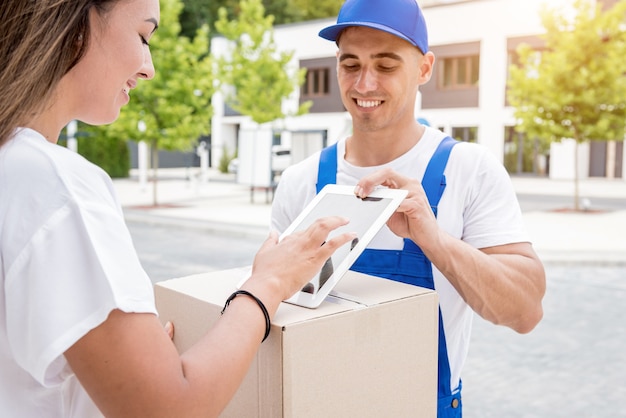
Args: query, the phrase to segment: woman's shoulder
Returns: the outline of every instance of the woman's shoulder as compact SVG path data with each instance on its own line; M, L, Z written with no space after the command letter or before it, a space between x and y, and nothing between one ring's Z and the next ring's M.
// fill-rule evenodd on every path
M112 189L110 178L101 168L87 160L81 155L62 146L46 141L44 137L34 131L27 129L22 129L8 142L0 150L3 182L7 185L13 185L13 194L18 190L22 190L28 193L37 193L43 195L57 194L66 198L75 199L82 196L97 195L105 191L109 194Z

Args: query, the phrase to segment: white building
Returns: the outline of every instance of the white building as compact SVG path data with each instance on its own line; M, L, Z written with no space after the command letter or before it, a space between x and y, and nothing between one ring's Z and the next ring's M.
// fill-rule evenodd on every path
M422 118L458 139L480 142L490 148L501 161L507 160L509 171L521 171L521 155L510 155L518 138L513 129L513 109L506 104L506 90L508 67L513 53L519 44L524 42L537 46L541 45L540 34L544 31L538 12L545 0L419 0L428 26L430 48L436 55L435 71L431 80L422 87L415 112L417 118ZM260 128L248 118L228 111L220 94L216 94L213 101L215 112L212 122L213 162L219 161L223 145L232 150L239 145L240 155L246 155L246 133L264 131L266 136L263 154L269 156L271 144L279 144L292 148L292 161L296 162L351 132L350 115L345 111L341 102L336 81L336 45L316 35L323 28L334 23L334 18L294 24L276 26L274 32L276 44L280 50L294 51L293 65L308 70L307 83L295 97L282 103L286 109L295 109L300 101L310 100L314 103L309 114L267 124ZM626 160L622 142L595 142L582 145L579 155L581 177L598 176L626 178L623 168ZM573 178L573 145L566 142L552 145L549 164L550 176L554 178ZM218 54L226 48L224 38L214 38L212 46L214 53ZM566 8L573 0L550 0L548 6ZM534 170L541 172L545 167L540 164Z

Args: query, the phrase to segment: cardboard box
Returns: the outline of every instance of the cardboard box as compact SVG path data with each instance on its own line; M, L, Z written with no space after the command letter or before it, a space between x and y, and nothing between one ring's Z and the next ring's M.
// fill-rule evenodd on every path
M340 297L330 297L317 309L304 308L285 303L281 304L273 320L270 336L262 345L243 383L221 417L247 418L260 417L274 418L339 417L436 417L438 308L438 298L434 291L357 273L350 272L340 281L334 293ZM155 286L156 304L162 321L172 320L176 329L174 342L179 352L183 352L197 341L219 317L224 303L246 273L245 269L232 269L159 282Z

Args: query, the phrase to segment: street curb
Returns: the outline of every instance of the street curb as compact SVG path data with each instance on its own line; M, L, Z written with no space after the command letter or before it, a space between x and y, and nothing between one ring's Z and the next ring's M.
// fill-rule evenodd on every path
M234 237L265 239L269 233L268 227L256 224L247 224L211 221L207 220L175 217L148 213L147 211L130 208L123 208L125 222L179 227L203 231L208 233L227 234ZM587 266L626 266L626 253L618 251L612 252L603 251L557 250L543 250L536 248L535 250L543 263L548 264Z
M123 208L124 217L127 223L139 223L168 226L172 226L197 230L213 233L227 234L230 236L241 237L266 238L269 234L269 230L267 227L258 225L249 225L195 219L183 218L150 214L140 210Z
M560 251L548 250L543 251L536 248L537 254L544 265L551 264L557 264L561 266L573 265L577 266L616 267L626 267L626 253L622 252L590 251L580 252L582 251L574 251L558 250Z

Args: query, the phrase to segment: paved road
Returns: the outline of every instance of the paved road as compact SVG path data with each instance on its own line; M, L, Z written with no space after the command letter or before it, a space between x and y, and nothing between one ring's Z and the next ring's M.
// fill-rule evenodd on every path
M226 269L250 265L264 239L258 234L247 236L228 233L219 233L198 229L160 224L155 224L136 222L127 222L143 265L153 282L210 271Z
M548 264L546 268L548 280L547 294L544 300L544 318L534 331L527 335L520 335L506 328L494 326L476 317L470 352L464 375L464 406L466 418L490 418L557 418L626 417L626 410L622 404L626 399L626 354L624 347L626 340L626 266L554 265Z
M594 265L571 264L547 264L548 290L544 302L545 318L531 334L519 335L506 328L494 326L477 317L469 356L464 375L464 406L466 418L487 417L551 418L556 417L626 417L626 411L622 404L626 397L626 356L624 348L626 341L626 264ZM142 262L154 281L212 270L243 266L250 263L264 237L257 235L248 236L223 234L188 228L130 223L129 226Z

